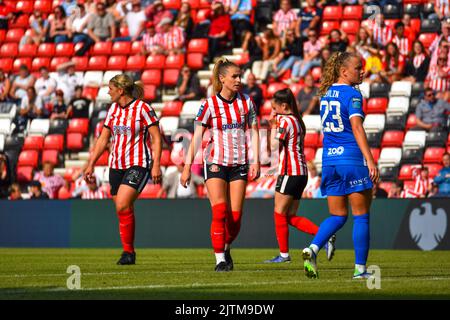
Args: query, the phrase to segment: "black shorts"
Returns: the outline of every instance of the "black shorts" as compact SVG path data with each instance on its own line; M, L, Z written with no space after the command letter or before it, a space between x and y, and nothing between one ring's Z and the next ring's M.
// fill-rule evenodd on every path
M280 175L277 180L275 191L283 194L293 196L294 200L300 200L303 192L306 186L308 180L308 176L306 175L291 176L285 175Z
M140 193L143 189L148 181L150 177L150 169L138 166L133 166L127 169L109 169L109 182L111 187L110 192L112 196L117 195L118 190L121 184L127 185L135 189Z
M204 163L204 179L205 181L211 178L218 178L229 182L237 180L243 180L247 181L248 177L248 165L227 166L223 166L215 164L208 164Z

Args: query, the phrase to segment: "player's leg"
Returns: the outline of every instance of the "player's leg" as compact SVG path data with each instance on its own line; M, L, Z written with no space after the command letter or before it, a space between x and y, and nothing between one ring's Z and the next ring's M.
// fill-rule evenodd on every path
M372 189L368 189L363 191L350 194L349 198L354 218L353 231L353 237L355 256L355 267L354 278L366 278L370 276L366 271L366 264L368 256L370 243L370 232L369 215L372 198Z
M293 200L288 212L288 223L294 227L298 230L312 235L316 235L319 228L317 225L307 218L305 217L297 216L298 209L300 204L300 199L293 199Z

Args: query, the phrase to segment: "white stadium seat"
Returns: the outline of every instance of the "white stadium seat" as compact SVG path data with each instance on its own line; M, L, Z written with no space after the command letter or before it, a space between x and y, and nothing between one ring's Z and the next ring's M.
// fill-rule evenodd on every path
M83 79L84 86L95 87L99 87L102 85L103 79L103 72L101 71L87 71L84 75L84 81Z
M380 167L385 166L393 166L391 165L397 166L400 162L402 155L402 149L400 148L383 148L381 151L380 156L378 160L378 164Z
M323 148L318 148L315 155L314 161L313 161L316 168L319 174L321 172L322 168L322 162Z
M3 152L4 150L5 139L5 135L4 134L0 134L0 152Z
M370 97L370 84L368 82L364 82L359 85L359 89L363 97L367 99Z
M11 124L12 124L10 119L8 118L0 118L0 134L9 135L10 135L13 129Z
M426 139L427 135L426 131L423 131L409 130L406 134L404 138L403 145L404 148L412 148L417 147L421 148L425 146Z
M198 113L199 110L201 105L202 105L202 101L186 101L183 105L180 115L181 116L185 118L195 118Z
M314 132L321 131L322 128L321 123L320 115L306 115L302 117L305 124L306 130L308 132Z
M13 103L2 103L0 106L0 118L5 118L13 120L16 115L17 109L17 105Z
M109 94L108 95L109 88L108 86L104 86L99 89L96 100L98 102L102 102L107 103L111 102L111 98Z
M390 97L388 106L387 111L388 114L405 114L408 112L409 106L409 98L407 97L400 96Z
M364 129L368 132L379 132L384 130L386 118L384 114L369 114L365 117L363 125Z
M106 71L103 76L102 83L103 86L107 86L109 85L109 81L115 76L122 73L122 71L115 70L113 71Z
M178 128L179 118L177 117L163 117L158 121L160 122L160 126L162 129L164 133L164 135L171 135L175 133Z
M410 81L396 81L392 83L390 91L390 97L399 96L404 96L409 97L411 96L412 84Z
M32 120L30 125L28 129L28 135L47 135L49 130L50 123L50 119L35 119L33 120Z

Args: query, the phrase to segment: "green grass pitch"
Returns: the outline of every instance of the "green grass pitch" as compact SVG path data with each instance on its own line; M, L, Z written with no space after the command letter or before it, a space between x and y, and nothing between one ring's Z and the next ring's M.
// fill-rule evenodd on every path
M450 252L439 251L427 252L413 251L371 250L368 265L378 265L381 271L381 289L368 289L365 280L350 280L353 273L353 250L337 250L333 261L328 263L323 252L319 254L319 279L309 279L304 276L299 250L291 250L293 261L288 264L264 264L263 261L277 254L276 249L236 249L232 251L235 264L235 271L227 273L214 273L214 258L211 249L137 249L137 264L133 266L117 266L115 263L121 252L117 249L10 249L2 248L0 254L0 299L272 299L450 299ZM66 282L70 274L66 273L69 265L78 265L81 271L81 290L67 290Z

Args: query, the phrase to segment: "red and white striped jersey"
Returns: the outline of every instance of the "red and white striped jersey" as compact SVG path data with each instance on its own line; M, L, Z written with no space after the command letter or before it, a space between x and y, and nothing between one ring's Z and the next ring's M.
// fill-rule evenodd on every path
M201 106L195 120L211 129L211 137L205 148L204 155L206 162L224 166L235 166L248 163L248 145L246 131L253 125L257 124L257 119L255 105L251 98L247 94L238 93L234 99L230 101L226 100L218 94L207 99Z
M430 87L434 90L440 92L444 92L450 90L450 67L439 67L435 65L431 65L428 74L427 79L429 82L429 87ZM443 71L445 75L446 76L442 76L439 74L439 70Z
M283 32L287 31L293 22L297 20L297 15L292 9L285 13L282 9L280 9L274 14L273 21L278 23L277 24L277 28L278 29L274 30L277 35L281 35Z
M266 191L275 190L277 179L277 178L272 176L270 177L264 177L259 179L257 184L255 188L255 191Z
M174 26L166 33L162 33L161 36L161 45L167 50L175 49L178 48L182 47L185 41L184 31L180 27Z
M439 11L443 16L447 18L450 17L450 0L435 0L435 7L439 9Z
M388 26L386 26L382 27L377 24L374 24L373 32L373 36L374 42L380 45L385 46L390 42L391 42L393 35L392 29Z
M303 133L298 119L291 115L277 115L277 130L276 139L280 140L279 149L279 166L278 175L288 175L290 176L303 175L308 175L305 157L303 150L303 141L302 137Z
M110 129L113 137L111 147L109 159L109 167L113 169L127 169L133 166L140 166L146 168L150 168L151 156L151 151L150 142L148 138L148 127L152 125L158 124L158 119L154 111L150 105L141 100L137 99L124 107L119 106L117 103L113 103L108 111L104 126Z
M427 179L423 179L420 175L416 177L414 190L413 191L416 195L417 193L417 197L426 196L433 181L433 179L429 178Z
M396 35L392 40L392 42L396 44L399 50L400 54L401 54L404 56L408 56L411 49L411 43L409 39L405 37L400 38Z
M100 188L94 191L88 189L82 192L81 197L81 199L107 199L108 197L108 195L106 191L102 190Z
M146 50L149 51L154 47L159 46L161 46L162 40L162 38L160 34L156 34L152 36L151 36L147 33L145 33L142 38L143 44Z
M419 68L426 58L426 55L422 53L418 55L415 55L413 58L413 64L416 69Z

